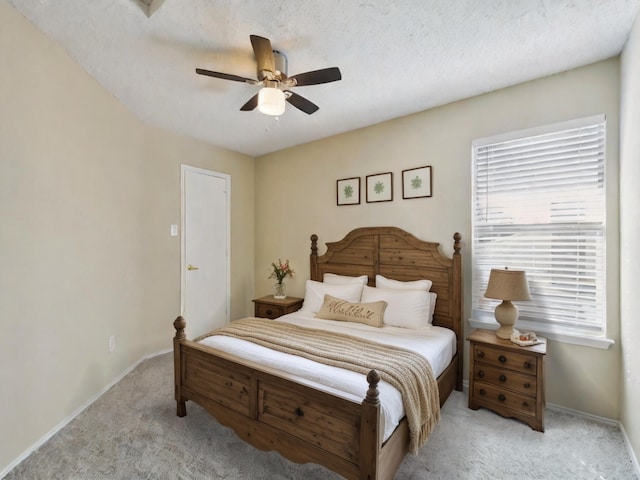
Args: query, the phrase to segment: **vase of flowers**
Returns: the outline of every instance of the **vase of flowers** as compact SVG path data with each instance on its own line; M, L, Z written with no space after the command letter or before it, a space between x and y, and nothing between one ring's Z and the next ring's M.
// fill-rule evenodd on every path
M275 283L274 286L274 298L277 299L285 299L286 297L286 286L284 282L280 283Z
M290 266L289 260L282 262L279 258L278 261L271 264L272 270L269 278L273 278L277 280L277 282L274 286L274 298L278 299L282 299L286 298L286 287L284 281L285 277L293 277L295 272Z

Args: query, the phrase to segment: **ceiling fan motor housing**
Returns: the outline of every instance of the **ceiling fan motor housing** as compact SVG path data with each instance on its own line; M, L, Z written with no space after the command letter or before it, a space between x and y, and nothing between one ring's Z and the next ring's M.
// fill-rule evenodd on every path
M274 63L276 71L274 73L277 77L281 76L277 73L280 72L283 78L286 78L288 74L288 62L287 58L284 53L277 50L273 50L274 59Z

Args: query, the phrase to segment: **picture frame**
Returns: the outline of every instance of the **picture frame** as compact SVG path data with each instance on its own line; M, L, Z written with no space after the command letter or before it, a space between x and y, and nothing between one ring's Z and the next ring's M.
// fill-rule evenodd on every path
M423 198L432 197L432 183L433 179L431 166L424 166L420 167L408 169L402 171L402 183L403 199Z
M393 172L385 172L366 176L366 202L369 203L393 201Z
M338 179L336 182L337 206L356 205L360 204L360 177L351 177L353 178Z

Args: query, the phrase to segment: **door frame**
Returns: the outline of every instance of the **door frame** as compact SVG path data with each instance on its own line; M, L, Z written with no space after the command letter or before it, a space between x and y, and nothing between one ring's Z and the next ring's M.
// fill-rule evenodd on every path
M186 299L186 236L185 232L186 212L186 200L185 177L186 172L196 173L216 177L225 181L226 206L225 218L226 238L225 237L227 253L226 255L227 269L226 287L229 294L226 299L226 317L227 324L230 320L230 281L231 263L230 259L231 255L230 215L231 209L231 175L184 164L181 164L180 188L181 228L180 279L181 284L180 291L180 314L184 315Z

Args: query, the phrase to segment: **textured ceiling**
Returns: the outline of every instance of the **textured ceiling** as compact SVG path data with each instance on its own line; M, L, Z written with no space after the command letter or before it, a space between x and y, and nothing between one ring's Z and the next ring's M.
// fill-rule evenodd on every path
M621 51L640 6L640 0L284 0L164 0L149 18L145 12L150 0L8 0L17 9L58 43L92 76L144 122L254 156L366 126L615 56ZM259 90L257 86L196 75L196 67L255 78L255 65L249 34L265 36L288 57L289 75L332 66L340 67L343 81L293 89L319 106L321 110L309 116L291 106L278 119L254 112L242 112L238 109Z

